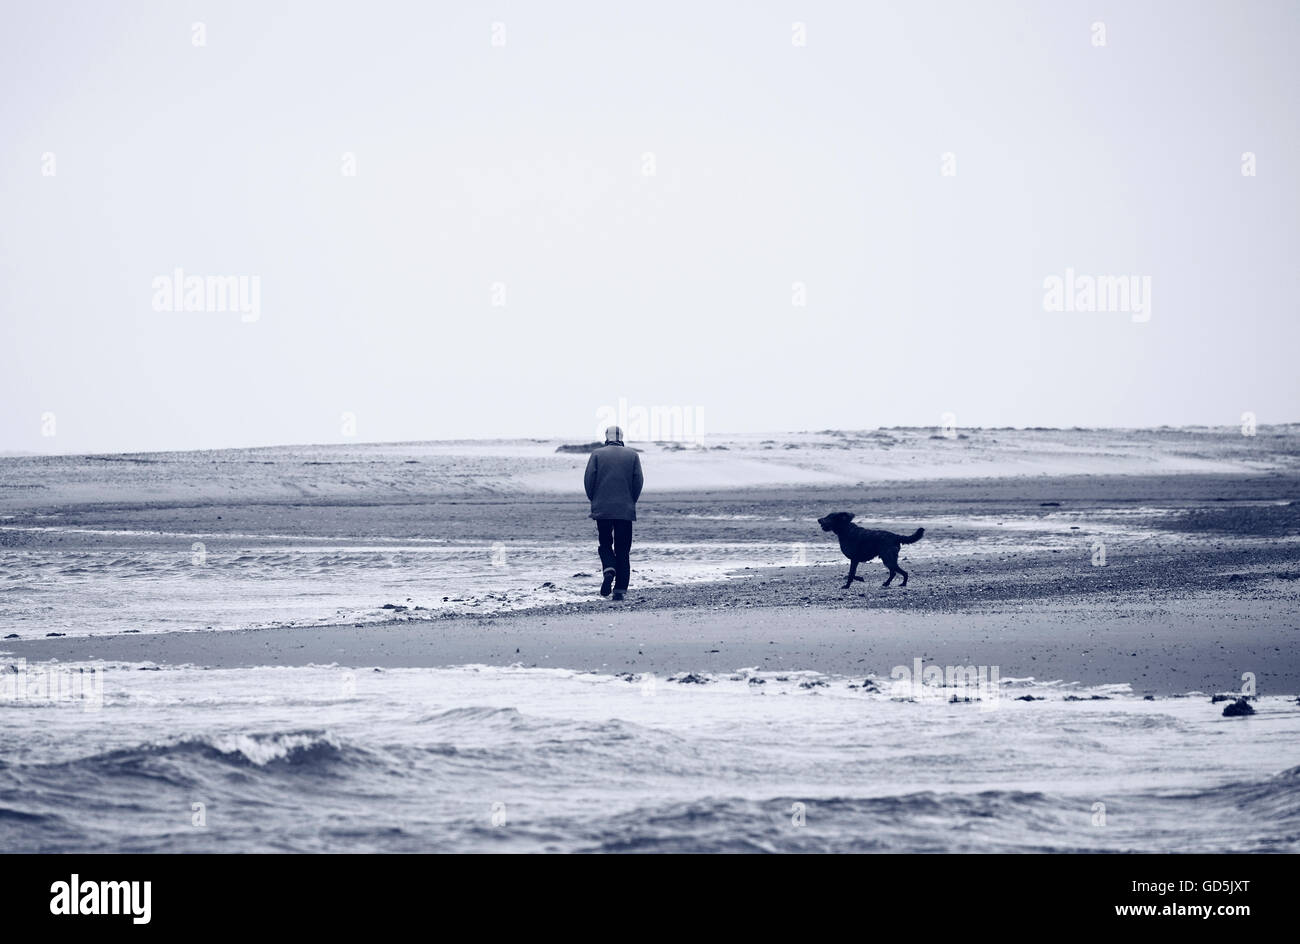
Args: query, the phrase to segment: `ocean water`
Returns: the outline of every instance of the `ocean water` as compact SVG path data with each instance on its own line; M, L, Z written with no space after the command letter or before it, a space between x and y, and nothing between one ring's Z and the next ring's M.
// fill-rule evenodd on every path
M711 678L617 677L560 670L483 667L383 670L322 667L227 670L112 665L87 682L89 666L64 665L56 677L83 687L37 691L21 665L7 671L8 697L0 713L0 844L6 851L221 852L313 851L438 852L1125 851L1300 852L1300 706L1283 697L1261 697L1249 718L1228 718L1203 695L1145 701L1119 686L1087 690L1010 679L983 701L951 703L942 689L915 694L807 673L762 673L747 669Z

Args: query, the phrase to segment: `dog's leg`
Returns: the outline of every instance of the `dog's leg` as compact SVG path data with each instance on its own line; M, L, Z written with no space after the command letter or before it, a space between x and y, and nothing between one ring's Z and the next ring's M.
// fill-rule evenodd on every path
M905 587L907 586L908 578L908 573L900 567L898 567L898 572L902 574L903 578L902 582L900 586Z
M897 565L897 553L884 552L881 556L882 563L889 569L889 573L888 577L881 586L884 587L889 587L896 573L900 571Z
M842 589L849 589L855 579L861 581L863 578L856 576L856 570L858 566L858 561L852 559L850 570L846 578L846 581Z

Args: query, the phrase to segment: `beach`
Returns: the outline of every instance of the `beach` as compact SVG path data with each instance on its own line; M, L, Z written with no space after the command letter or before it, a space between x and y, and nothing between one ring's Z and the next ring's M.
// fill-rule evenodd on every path
M1243 672L1252 671L1268 692L1289 694L1300 691L1295 605L1246 604L1221 598L1189 600L1154 611L1138 609L1101 614L1081 609L977 613L844 612L842 608L745 607L699 612L651 611L620 615L581 613L412 623L245 630L229 634L178 633L155 636L118 636L72 643L59 640L25 642L9 651L27 658L230 668L337 665L393 668L473 665L570 668L581 672L659 675L724 674L750 665L767 671L810 670L840 678L888 677L895 666L911 667L916 658L933 665L998 665L1004 674L1089 687L1123 681L1139 694L1177 695L1237 690Z
M907 434L826 434L716 442L685 450L676 444L643 446L651 478L635 533L636 572L629 598L616 607L597 596L594 530L579 491L583 456L560 453L552 442L341 447L128 457L8 460L32 478L10 477L0 543L10 567L5 647L27 659L95 659L223 666L329 664L404 666L513 665L665 672L716 671L767 664L842 674L883 673L918 656L1005 666L1010 674L1093 684L1124 682L1145 694L1233 688L1246 670L1286 692L1299 693L1300 477L1294 454L1300 436L1288 429L1255 443L1223 433L971 432L962 442ZM864 564L865 583L841 590L847 563L815 517L840 508L899 532L924 524L926 539L904 550L910 585L881 588L879 562ZM320 495L284 494L296 476L314 476ZM720 489L728 462L749 483L762 471L768 481ZM880 480L908 461L930 478ZM91 476L99 478L97 502L84 501ZM1099 454L1121 473L1096 474ZM555 465L570 469L567 492Z
M917 431L806 434L677 444L639 444L649 483L638 512L631 592L618 604L599 597L594 528L578 490L585 454L548 442L296 447L201 454L4 458L2 649L11 671L0 772L0 832L20 848L121 847L118 827L73 825L61 805L70 777L82 804L130 807L142 850L215 848L176 818L200 792L219 797L232 849L278 848L239 811L246 800L221 786L234 774L253 779L300 849L730 850L924 850L911 825L933 814L953 826L990 815L1009 830L983 848L1160 851L1173 842L1189 796L1226 809L1263 790L1259 816L1182 839L1207 850L1297 848L1300 693L1300 431L1285 426L1244 444L1229 431L967 431L961 441ZM859 569L867 581L842 590L847 563L815 519L830 510L851 510L865 526L927 533L901 557L910 584L882 588L878 561ZM427 824L346 826L341 794L314 779L327 775L377 795L378 818L416 798L384 785L405 769L446 802ZM1123 810L1147 809L1148 826L1102 834L1057 818L1104 795ZM794 803L832 805L861 828L791 833L780 814ZM767 766L719 771L697 765L720 737L729 748L768 739ZM1005 746L969 769L924 764L935 745L992 739ZM575 765L606 809L596 825L560 802L572 779L554 764ZM64 698L29 681L88 676L100 687ZM507 756L551 739L567 759L536 757L517 770ZM512 812L512 838L479 822L497 801ZM655 756L682 775L648 779L638 766ZM166 813L137 796L145 781L162 783ZM1083 738L1069 761L1048 760L1073 729ZM687 828L703 811L732 825L715 833ZM1245 694L1256 717L1224 718L1223 708ZM1115 749L1147 758L1121 773L1107 756ZM972 688L952 681L969 668L995 680ZM797 758L810 752L825 769L806 778ZM336 839L321 839L322 817L339 817Z

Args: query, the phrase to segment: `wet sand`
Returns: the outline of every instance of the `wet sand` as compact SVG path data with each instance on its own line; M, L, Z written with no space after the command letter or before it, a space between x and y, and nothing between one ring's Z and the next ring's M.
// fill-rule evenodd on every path
M1296 494L1298 482L1291 476L1178 477L910 483L890 489L884 519L928 522L922 507L981 517L972 527L997 528L998 515L1058 501L1090 521L1090 507L1131 504L1157 516L1109 549L1105 566L1094 566L1088 536L1067 547L943 556L943 528L907 550L902 563L912 574L908 587L879 588L885 570L874 561L860 568L868 582L841 590L845 565L741 568L728 581L637 589L621 604L597 597L595 576L576 580L590 584L591 602L541 607L483 617L410 613L386 624L10 640L0 644L14 656L35 660L102 660L225 667L260 665L433 666L477 664L561 667L597 672L718 673L745 667L818 671L838 676L882 675L917 658L940 665L997 665L1002 676L1085 684L1129 683L1135 692L1163 695L1238 688L1243 672L1254 672L1261 693L1300 693L1300 506L1281 497ZM854 496L804 491L679 496L646 505L642 533L654 527L685 540L706 530L769 539L777 532L813 541L834 539L808 530L803 511L836 507ZM528 512L551 529L573 514L567 502L529 504L495 503L441 513L472 517L482 530L500 526L493 513L514 517ZM735 517L701 522L702 510ZM871 509L860 495L851 507Z
M1105 614L1069 607L1022 612L945 613L814 607L648 610L626 609L381 625L262 629L220 633L179 633L41 640L12 644L12 654L30 659L95 660L233 668L259 665L379 667L443 666L473 664L560 667L610 674L728 673L747 666L768 670L813 670L837 677L888 677L892 668L921 658L926 665L997 666L1001 677L1097 685L1128 682L1137 694L1169 695L1239 689L1243 672L1254 672L1261 694L1300 693L1300 632L1294 602L1200 599L1171 604L1158 613L1124 612Z

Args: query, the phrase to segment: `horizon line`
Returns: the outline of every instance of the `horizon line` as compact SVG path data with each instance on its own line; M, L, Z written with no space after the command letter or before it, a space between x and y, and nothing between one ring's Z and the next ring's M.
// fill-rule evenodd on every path
M391 446L472 443L513 442L557 443L564 445L589 445L597 440L578 441L559 436L498 436L494 437L459 437L443 439L425 439L289 442L250 446L225 446L206 448L178 448L94 451L46 452L14 450L0 450L0 458L59 458L227 452L241 450L264 450L350 446ZM1203 424L1170 425L1163 424L1156 426L953 426L953 431L1070 432L1104 432L1208 431L1240 429L1240 424L1207 425ZM828 428L816 430L778 430L752 433L730 432L703 433L701 437L657 439L628 439L627 443L660 444L698 444L700 438L775 436L784 435L832 435L853 432L910 431L941 430L941 425L895 425L857 428ZM1300 420L1258 424L1255 429L1262 430L1300 425Z

